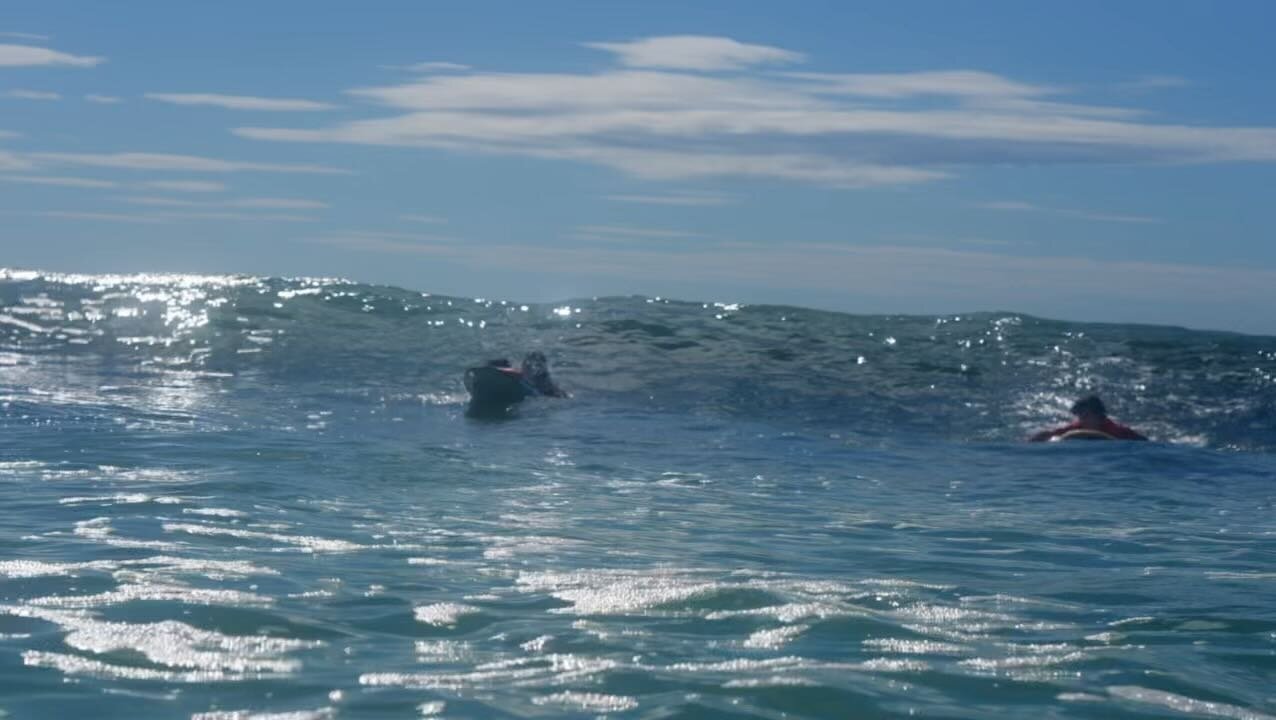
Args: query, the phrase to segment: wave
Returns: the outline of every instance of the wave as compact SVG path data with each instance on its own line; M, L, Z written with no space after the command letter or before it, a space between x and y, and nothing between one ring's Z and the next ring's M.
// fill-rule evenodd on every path
M296 395L330 392L377 397L460 399L462 369L492 357L517 358L530 349L546 351L560 381L582 401L643 410L757 420L844 438L846 442L1007 442L1065 418L1067 405L1081 393L1100 392L1116 416L1157 439L1221 449L1272 451L1276 443L1276 338L1155 326L1065 322L1006 312L934 316L857 315L794 307L687 302L647 297L590 298L546 305L444 296L336 279L177 275L75 275L0 269L0 369L0 393L27 402L78 387L88 396L108 394L114 376L126 381L139 371L186 382L232 383L236 392L261 384Z

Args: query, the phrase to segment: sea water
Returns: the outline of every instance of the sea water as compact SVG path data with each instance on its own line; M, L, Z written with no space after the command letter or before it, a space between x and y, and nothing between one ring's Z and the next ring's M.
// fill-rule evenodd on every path
M16 718L166 718L217 719L598 717L669 718L1273 718L1276 704L1276 339L1162 327L1061 323L1008 312L933 317L849 315L786 307L602 297L542 306L446 296L332 280L173 276L77 276L0 271L0 715ZM542 349L571 400L531 400L503 422L466 419L462 372L468 365ZM1069 402L1097 389L1117 417L1153 437L1152 443L1023 443L1029 432L1065 421Z

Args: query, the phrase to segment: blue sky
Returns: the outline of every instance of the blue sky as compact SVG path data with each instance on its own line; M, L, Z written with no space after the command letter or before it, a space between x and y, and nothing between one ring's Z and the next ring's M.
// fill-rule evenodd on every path
M17 0L0 5L0 267L86 272L160 271L338 276L441 293L538 301L629 293L745 303L775 302L858 312L942 313L1009 310L1070 319L1149 322L1276 334L1276 96L1270 91L1276 60L1268 38L1276 7L1268 2L880 2L327 2L115 3Z

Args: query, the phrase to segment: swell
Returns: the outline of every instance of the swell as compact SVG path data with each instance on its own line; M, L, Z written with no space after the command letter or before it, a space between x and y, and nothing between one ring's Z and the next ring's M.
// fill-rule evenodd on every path
M1069 402L1082 392L1101 392L1117 416L1160 440L1227 449L1272 451L1276 427L1276 339L1169 327L1059 322L1015 313L983 313L941 316L854 315L790 307L691 303L640 297L589 299L546 305L443 296L337 280L168 275L75 276L0 270L0 365L8 370L1 382L10 401L39 407L48 393L77 393L109 403L111 388L141 382L214 384L245 403L267 392L293 396L333 393L371 400L462 397L461 370L484 359L538 349L547 352L559 380L583 402L612 403L625 408L765 421L863 443L899 441L1001 442L1018 439L1035 427L1060 421Z

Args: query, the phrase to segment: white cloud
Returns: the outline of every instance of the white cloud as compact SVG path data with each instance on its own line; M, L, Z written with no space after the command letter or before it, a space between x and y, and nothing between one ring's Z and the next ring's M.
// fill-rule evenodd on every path
M105 61L103 57L77 56L40 47L9 44L0 44L0 67L39 66L54 66L93 67Z
M628 42L597 42L583 43L587 47L615 53L623 65L631 67L661 68L706 71L731 70L759 64L800 62L805 58L802 54L774 47L741 43L727 37L685 35L652 37Z
M713 76L685 72L619 69L593 73L479 73L415 78L404 84L348 90L350 94L390 108L384 116L317 127L240 127L232 132L241 137L268 141L344 143L441 149L454 152L511 155L591 163L644 179L687 180L720 177L754 177L852 188L911 184L951 177L964 167L1013 164L1276 162L1276 128L1190 125L1145 121L1139 109L1068 102L1076 91L973 70L859 74L796 73ZM648 38L625 52L669 46Z
M153 224L163 222L163 220L154 216L111 213L72 211L38 211L31 214L42 217L62 219L133 223L146 224Z
M205 193L225 191L226 187L224 183L213 181L185 180L165 180L163 181L149 181L141 183L141 187L164 191Z
M0 32L0 37L7 37L26 40L41 41L46 41L50 39L50 37L46 35L32 33L18 32Z
M811 155L677 152L673 151L661 152L594 146L583 146L578 148L533 151L529 153L540 157L584 160L608 166L640 178L655 180L692 180L727 176L765 178L815 183L834 187L851 188L908 184L945 178L948 174L942 171L896 166L863 164L834 157Z
M432 215L412 214L402 214L398 217L402 220L410 222L429 224L446 224L448 221L444 218Z
M235 110L269 111L286 112L331 110L338 106L326 103L300 99L283 99L201 93L145 93L144 98L173 104L193 106L211 106Z
M119 183L107 180L62 176L0 175L0 181L25 184L72 187L81 188L115 188Z
M362 230L341 230L325 234L314 240L334 245L356 245L368 242L397 241L410 241L414 243L462 243L460 239L450 236L434 234L408 233Z
M321 165L264 163L232 161L196 156L150 153L31 153L29 157L40 162L136 170L180 171L222 173L237 172L263 172L321 174L348 174L349 171Z
M263 197L259 198L240 198L212 201L191 200L166 197L140 196L122 198L127 203L138 205L165 207L237 208L238 209L282 209L295 210L328 208L326 203L304 199Z
M209 212L165 211L140 214L92 212L61 210L37 211L28 214L41 217L72 220L99 221L145 224L155 224L179 221L204 220L256 221L279 222L314 222L314 218L305 216L281 214L260 214L225 212Z
M786 73L788 77L813 83L812 91L819 94L834 94L881 98L902 98L931 95L940 96L986 98L1034 97L1058 92L1052 88L1016 82L992 73L967 70L881 74Z
M678 206L722 206L736 203L735 199L722 194L710 193L684 192L686 193L652 194L618 194L605 196L610 200L629 203Z
M977 207L990 210L1017 212L1035 212L1095 221L1138 224L1154 224L1163 223L1163 219L1147 216L1104 213L1074 209L1052 208L1019 201L994 201L978 204Z
M56 101L61 99L61 95L55 92L30 90L24 89L14 89L5 93L5 97L17 99L48 101Z
M258 221L300 223L316 222L316 218L291 214L266 214L223 212L212 212L202 211L196 212L176 211L156 213L155 217L164 220L220 220L243 221Z
M1155 90L1177 88L1191 86L1191 81L1183 77L1171 75L1146 75L1119 85L1122 89L1133 90Z
M118 104L124 101L120 98L115 96L111 96L96 94L88 94L84 96L85 101L100 104Z
M477 74L428 77L403 85L356 89L348 93L395 108L436 112L446 110L544 112L627 110L656 110L664 112L684 109L727 110L803 109L828 104L803 90L760 79L738 78L729 79L665 72L624 70L593 74Z
M320 209L329 207L327 203L305 199L262 197L260 198L244 198L232 200L225 203L228 207L247 208L292 209Z
M585 225L577 227L574 236L578 238L599 239L613 241L646 240L668 240L691 239L701 237L699 234L680 230L662 229L609 225Z
M19 171L26 170L32 167L32 163L27 160L12 153L0 150L0 171Z
M470 66L451 62L439 61L429 61L406 65L392 65L382 66L386 69L424 73L447 72L462 72L470 70Z
M137 205L163 207L197 207L202 205L201 203L189 200L175 198L143 196L124 197L122 199L125 203Z

